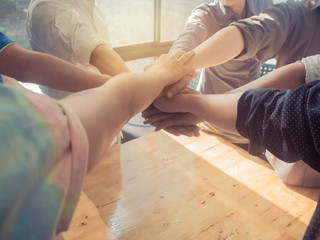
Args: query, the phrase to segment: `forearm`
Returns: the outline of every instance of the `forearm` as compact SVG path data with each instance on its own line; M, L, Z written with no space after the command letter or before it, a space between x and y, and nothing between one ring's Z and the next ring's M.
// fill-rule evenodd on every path
M258 79L240 87L232 90L227 93L243 92L249 89L255 89L270 88L282 90L289 89L293 90L305 82L306 71L305 70L304 64L299 62L289 64L279 68L263 76Z
M71 92L75 92L83 90L100 86L110 79L110 76L95 73L75 67L74 65L68 63L54 57L44 55L37 58L33 58L34 60L30 62L31 66L38 66L42 65L41 70L39 74L31 77L30 80L36 79L37 83L41 85L45 85L52 88ZM49 64L42 64L46 62ZM39 76L39 78L36 77Z
M165 86L165 81L156 75L148 72L143 72L145 73L124 74L114 77L110 83L103 86L104 90L102 90L109 93L108 98L113 99L114 104L116 109L121 109L121 111L117 111L118 116L116 117L119 119L123 119L124 124L131 119L130 118L148 107L160 94L162 90Z
M160 93L165 83L154 74L149 75L145 73L137 74L127 73L121 74L113 78L101 87L81 92L61 100L62 103L67 105L77 114L85 129L87 134L90 148L89 155L90 162L88 167L90 170L103 155L112 141L129 119L147 107Z
M172 84L184 75L193 73L193 70L185 67L183 64L193 56L193 51L185 54L177 53L172 56L164 55L160 56L144 73L126 73L118 75L112 78L107 82L103 86L74 94L61 101L64 104L68 105L77 114L85 129L87 134L90 148L90 164L89 168L93 166L96 161L100 159L111 142L123 126L130 118L150 105L154 100L158 96L165 86Z
M214 125L224 129L230 132L236 132L235 126L235 122L237 113L237 103L242 93L237 93L233 94L211 95L179 94L171 99L166 98L162 98L154 102L154 105L159 109L164 112L174 113L177 112L184 112L191 113L205 121L212 123Z
M16 80L7 76L4 75L2 76L4 84L13 85L18 86L23 88Z
M95 48L96 49L92 52L90 60L90 64L98 68L101 73L107 74L113 76L130 71L128 67L124 61L122 59L112 48L105 45L100 45Z
M50 87L56 89L67 91L74 92L103 85L109 78L105 75L99 74L95 74L91 72L80 69L69 63L50 55L42 53L33 52L22 48L14 44L5 49L1 58L4 59L3 64L3 68L2 73L15 79L22 82L27 82L34 83Z
M240 54L244 47L244 42L241 31L235 26L231 26L222 29L216 33L211 37L194 49L195 54L191 60L186 65L197 69L202 68L214 66L224 63L236 57Z
M194 49L195 55L184 65L191 68L196 69L215 66L226 62L236 57L240 54L244 47L244 41L241 32L237 27L232 26L224 28L216 33L210 38L204 42ZM191 82L191 78L186 78L182 79L177 83L171 86L166 90L165 94L170 98L174 96L184 88Z
M233 94L213 95L192 95L192 100L187 104L185 110L212 124L229 132L238 133L235 127L235 125L237 114L237 105L238 101L242 94L243 93L237 93Z

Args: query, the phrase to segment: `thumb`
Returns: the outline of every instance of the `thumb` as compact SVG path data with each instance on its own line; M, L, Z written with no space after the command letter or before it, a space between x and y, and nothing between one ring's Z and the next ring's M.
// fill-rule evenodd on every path
M184 77L179 81L178 82L167 87L165 93L168 98L172 98L174 96L183 89L188 86L189 82L190 83L192 79L192 77L188 75Z

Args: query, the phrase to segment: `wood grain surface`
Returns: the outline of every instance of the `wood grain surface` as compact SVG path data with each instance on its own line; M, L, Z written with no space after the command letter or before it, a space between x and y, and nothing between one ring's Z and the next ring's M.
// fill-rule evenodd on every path
M246 151L220 138L203 132L199 138L177 137L161 132L147 135L110 149L106 155L92 171L87 175L80 198L69 229L57 238L63 240L95 239L144 240L163 240L186 239L204 240L239 239L243 240L260 239L270 240L281 239L290 240L302 238L316 205L320 189L295 187L284 184L276 175L267 162L261 159L249 156Z

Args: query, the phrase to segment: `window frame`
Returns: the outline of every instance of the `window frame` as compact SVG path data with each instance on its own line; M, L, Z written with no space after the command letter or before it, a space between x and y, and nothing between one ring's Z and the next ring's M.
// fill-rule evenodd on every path
M168 53L174 41L167 41L161 42L161 0L154 0L154 39L152 42L148 42L114 47L114 50L121 56L124 61L129 61L137 59L145 58L149 57L160 56L161 54Z

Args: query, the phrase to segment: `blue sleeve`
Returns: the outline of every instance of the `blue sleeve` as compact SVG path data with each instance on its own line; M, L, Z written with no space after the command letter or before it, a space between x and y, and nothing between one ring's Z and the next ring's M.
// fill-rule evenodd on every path
M11 39L1 32L0 33L0 52L9 44L14 42ZM1 74L0 75L0 83L3 83L3 80Z
M238 101L238 112L237 116L236 127L240 134L250 140L249 151L252 155L259 155L267 148L272 154L286 162L294 162L301 159L315 170L320 171L320 84L320 80L302 85L294 91L287 90L282 91L271 89L259 89L246 91Z
M4 48L5 47L9 44L14 42L11 40L11 39L1 32L0 33L0 53Z

